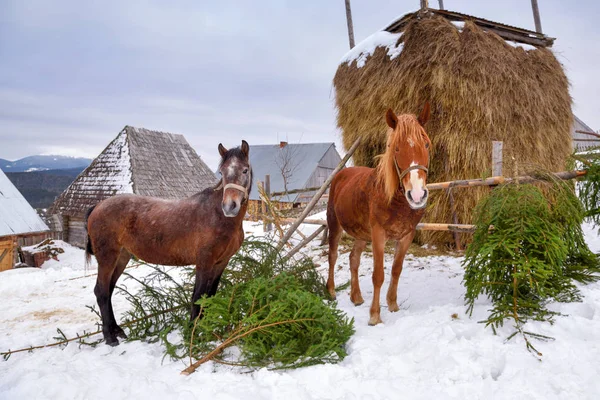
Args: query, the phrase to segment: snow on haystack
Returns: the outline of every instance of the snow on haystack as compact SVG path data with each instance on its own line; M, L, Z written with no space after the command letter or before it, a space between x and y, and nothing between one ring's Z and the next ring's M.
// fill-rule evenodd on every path
M227 399L432 399L596 399L600 390L597 373L600 369L600 282L582 287L583 303L554 304L554 309L569 315L558 319L554 325L530 322L525 329L556 338L553 342L536 342L536 346L544 355L541 362L529 353L519 336L504 342L512 328L506 325L496 335L477 322L486 316L491 304L486 298L480 299L471 318L464 314L461 257L443 256L419 257L407 256L397 292L401 310L395 314L382 309L383 324L373 327L367 326L372 290L372 257L366 251L361 259L360 282L366 302L357 308L349 300L348 289L338 293L338 307L355 319L356 333L348 344L348 357L337 365L323 365L288 371L260 370L246 375L234 367L209 362L187 378L179 374L185 363L164 358L160 344L129 342L114 348L103 345L93 348L72 344L64 349L51 348L13 355L8 361L0 362L0 399L101 399L109 392L112 399L189 399L204 398ZM83 250L62 244L64 251L57 261L50 260L42 269L22 269L0 273L0 293L4 294L0 307L0 351L53 342L59 327L70 337L85 330L95 330L96 317L84 306L95 304L93 292L95 276L83 277ZM335 273L336 282L339 286L349 280L348 253L340 255ZM327 266L325 249L318 247L315 241L307 251L325 275ZM594 252L600 251L600 239L592 226L585 225L586 239ZM244 231L263 236L260 223L244 223ZM123 313L128 304L118 295L113 298L116 313ZM143 276L149 270L140 267L127 270L135 276ZM386 255L386 285L389 281L391 255ZM305 226L304 234L314 230L315 226Z
M347 53L344 56L340 61L340 64L356 62L358 68L362 68L365 64L369 56L371 56L375 51L377 47L383 47L387 48L387 54L391 61L401 54L403 47L403 43L398 43L399 38L402 36L402 32L396 34L385 31L378 31L359 43Z

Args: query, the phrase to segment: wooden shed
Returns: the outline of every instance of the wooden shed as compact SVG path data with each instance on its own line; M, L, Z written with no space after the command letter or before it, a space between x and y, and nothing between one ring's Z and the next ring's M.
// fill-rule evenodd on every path
M42 235L50 229L47 226L21 194L0 169L0 271L4 271L13 268L17 261L19 241L25 238Z
M294 192L293 193L275 198L281 208L286 209L309 202L316 191L296 192L299 190L319 187L323 184L340 162L341 158L333 142L319 143L293 144L284 142L278 144L254 145L250 147L250 162L252 166L255 181L264 181L266 175L270 175L270 193ZM256 214L260 208L261 201L258 190L253 190L250 195L249 214Z
M73 245L83 247L85 243L84 215L87 210L102 200L118 194L131 193L168 199L176 199L188 197L216 183L217 177L201 159L182 135L161 132L126 126L93 162L74 181L57 199L52 206L49 213L52 219L53 229L64 233L64 240Z

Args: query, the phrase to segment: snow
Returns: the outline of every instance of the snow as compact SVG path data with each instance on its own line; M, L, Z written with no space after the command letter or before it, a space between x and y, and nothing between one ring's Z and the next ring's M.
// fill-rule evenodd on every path
M48 228L28 202L2 171L0 169L0 236L13 235L35 232L47 231Z
M401 54L403 47L403 43L397 44L398 40L402 35L402 33L398 33L396 34L385 31L379 31L368 37L359 43L347 53L344 56L340 61L340 64L357 62L357 68L362 68L365 64L366 60L374 53L377 47L387 47L387 56L392 60Z
M507 40L506 43L513 47L518 48L518 47L522 48L526 51L535 50L538 48L536 47L528 44L511 41Z
M479 299L471 318L464 313L461 258L448 256L407 257L397 293L401 311L392 314L382 306L383 324L373 327L367 326L372 290L371 277L372 257L366 251L361 259L360 282L366 302L357 308L349 300L348 289L338 293L338 307L355 319L356 333L348 344L348 357L339 364L314 366L297 370L275 372L260 370L249 374L232 367L208 363L187 378L179 374L186 362L163 359L163 350L159 344L126 342L115 348L103 345L93 348L71 344L64 349L50 348L12 355L8 361L0 361L0 399L100 399L110 394L111 399L193 399L197 398L246 399L489 399L596 399L600 391L597 374L600 369L600 283L581 286L583 303L553 304L552 308L570 315L557 318L555 325L533 322L527 324L527 330L555 337L555 341L533 343L544 354L541 363L527 351L521 338L504 341L512 331L510 324L500 329L498 336L478 322L486 317L490 302L486 299ZM95 276L84 277L82 250L57 242L65 251L58 259L46 262L42 269L19 269L0 273L0 314L3 322L0 326L0 351L53 342L58 327L69 337L84 330L95 330L96 317L84 306L95 304L93 292ZM340 255L335 273L336 285L349 281L348 257L347 253ZM327 267L325 248L319 248L316 240L308 251L324 274ZM600 240L593 226L584 224L586 239L593 251L600 252ZM260 223L244 222L244 231L264 237ZM121 315L127 305L122 296L114 296L115 311ZM392 256L386 255L386 282L383 289L387 290ZM144 267L127 270L138 277L148 273ZM317 226L303 226L304 234L311 233ZM310 218L323 218L323 213Z

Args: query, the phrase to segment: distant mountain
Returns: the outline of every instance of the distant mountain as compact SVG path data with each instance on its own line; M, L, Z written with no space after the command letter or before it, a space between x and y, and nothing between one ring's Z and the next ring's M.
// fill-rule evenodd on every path
M26 172L6 172L6 175L17 188L34 208L49 208L54 201L73 181L79 173L81 173L85 167L77 167L79 168L40 171Z
M90 164L92 160L87 158L81 158L53 155L37 155L23 158L15 161L11 161L0 159L0 168L5 172L27 172L51 170L62 170L78 168L82 170Z

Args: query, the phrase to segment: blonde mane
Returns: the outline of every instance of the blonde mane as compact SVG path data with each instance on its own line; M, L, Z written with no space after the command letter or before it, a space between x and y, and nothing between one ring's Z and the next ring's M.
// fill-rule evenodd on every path
M386 198L389 204L400 185L399 177L394 164L395 151L396 147L408 146L411 141L415 148L420 148L424 149L427 142L424 135L425 131L418 121L416 116L409 114L397 115L398 122L395 129L388 128L387 145L386 152L378 156L378 163L376 169L377 182L383 187Z

